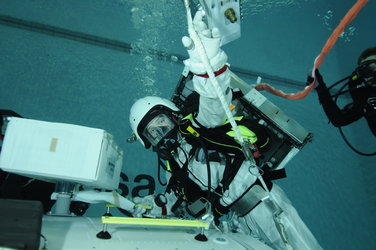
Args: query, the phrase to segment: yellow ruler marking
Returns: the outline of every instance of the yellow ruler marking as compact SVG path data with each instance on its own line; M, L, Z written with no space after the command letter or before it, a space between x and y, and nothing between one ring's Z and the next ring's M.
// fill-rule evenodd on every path
M190 227L200 227L209 228L209 223L197 220L189 220L167 219L145 218L122 217L103 216L102 217L102 223L107 224L118 224L139 225L143 225L164 226L169 226Z

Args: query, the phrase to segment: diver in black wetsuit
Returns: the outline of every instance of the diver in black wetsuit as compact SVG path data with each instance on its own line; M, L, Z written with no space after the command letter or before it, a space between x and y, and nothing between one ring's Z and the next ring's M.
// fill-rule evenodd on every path
M364 116L372 132L376 137L376 47L372 47L365 50L359 57L358 62L358 66L353 73L349 76L334 84L328 88L324 82L323 78L317 69L315 73L318 84L316 88L320 102L327 116L332 124L337 127L345 126L359 119ZM353 100L353 102L346 105L344 108L340 109L336 103L337 97L347 92L349 92ZM337 94L331 95L329 90L336 85L346 80L347 80L347 83L343 85ZM343 91L343 90L348 85L348 90Z
M327 87L318 69L316 69L315 74L318 84L316 88L320 102L328 118L333 125L339 128L341 135L348 146L355 152L364 156L375 156L376 152L372 153L364 153L354 148L346 138L341 128L342 127L358 120L364 116L373 135L376 136L376 47L370 47L361 53L358 59L358 66L351 75L335 83L329 87ZM352 102L343 107L342 109L338 107L337 102L338 97L347 92L349 92L352 98ZM343 81L347 81L339 90L336 94L331 94L329 90ZM307 82L308 83L312 82L313 78L309 76Z

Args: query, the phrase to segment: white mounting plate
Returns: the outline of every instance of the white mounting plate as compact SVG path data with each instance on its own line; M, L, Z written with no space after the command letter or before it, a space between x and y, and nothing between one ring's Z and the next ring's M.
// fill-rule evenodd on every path
M200 3L204 10L207 16L209 29L215 27L219 29L222 37L221 42L221 46L222 46L241 37L241 19L240 4L240 0L200 0ZM234 11L237 21L235 22L231 22L226 18L224 12L229 9L231 9Z

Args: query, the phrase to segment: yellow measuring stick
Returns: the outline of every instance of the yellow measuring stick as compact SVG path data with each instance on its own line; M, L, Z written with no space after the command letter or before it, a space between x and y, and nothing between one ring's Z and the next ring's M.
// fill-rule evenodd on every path
M122 217L103 216L102 217L102 223L107 224L118 224L139 225L143 225L164 226L168 226L189 227L201 227L208 229L209 227L209 223L197 220L189 220L171 219L167 219L145 218Z

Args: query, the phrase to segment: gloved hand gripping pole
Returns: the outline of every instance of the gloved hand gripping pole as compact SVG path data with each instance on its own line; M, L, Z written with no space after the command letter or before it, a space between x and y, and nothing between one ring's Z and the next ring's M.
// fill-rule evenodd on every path
M251 165L256 166L255 162L249 147L249 142L245 141L242 136L233 117L229 107L231 106L227 103L225 98L219 86L219 84L215 76L214 72L207 55L204 47L199 36L195 30L193 24L193 22L190 7L189 0L184 0L184 2L187 13L188 32L196 47L201 60L209 77L211 83L216 92L219 99L226 114L227 118L235 132L237 139L242 146L243 152L247 160L251 161Z
M250 171L256 169L257 167L249 146L249 141L244 140L239 130L232 114L229 107L231 106L227 103L225 98L219 86L219 84L216 78L212 67L208 58L204 47L202 43L200 38L194 28L193 23L189 2L189 0L184 0L184 2L187 14L188 32L196 47L199 54L200 58L204 65L210 80L210 82L215 90L218 97L226 114L227 118L235 132L237 139L241 145L246 160L250 162ZM258 173L254 173L260 180L265 190L268 190L266 185L262 177Z

